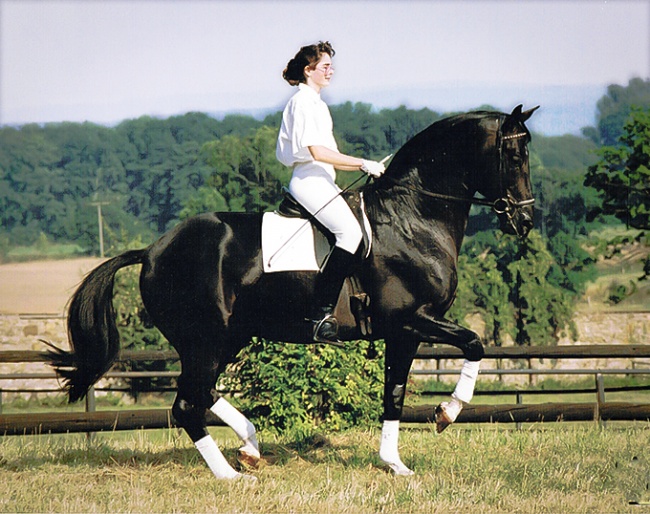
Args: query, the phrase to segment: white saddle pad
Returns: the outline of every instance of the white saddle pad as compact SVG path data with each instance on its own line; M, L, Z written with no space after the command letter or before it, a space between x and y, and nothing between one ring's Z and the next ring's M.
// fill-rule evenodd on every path
M306 219L285 217L273 212L263 214L262 231L262 248L264 271L268 273L286 271L317 271L322 268L329 255L331 249L325 237L314 237L314 232L310 222ZM365 228L369 238L369 243L365 257L369 256L372 245L372 231L365 210L365 205L361 196L361 206Z
M322 240L324 244L319 244L319 248L315 248L315 240L320 241L320 237L315 239L311 223L305 219L284 217L274 212L268 212L263 215L262 232L262 248L264 271L268 273L286 271L318 271L329 254L330 248L325 239Z

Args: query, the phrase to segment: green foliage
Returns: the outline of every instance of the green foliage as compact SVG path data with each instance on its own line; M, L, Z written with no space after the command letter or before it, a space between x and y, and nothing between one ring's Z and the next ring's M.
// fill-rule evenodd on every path
M459 324L463 324L467 315L479 313L485 324L485 331L482 335L485 342L500 346L504 341L506 335L514 338L515 320L513 304L509 301L510 293L510 288L504 281L502 274L497 268L496 257L493 253L486 251L471 257L464 253L460 256L458 265L459 283L455 302L448 313L449 318Z
M542 345L556 344L562 336L569 334L575 339L577 334L573 319L572 296L552 282L552 270L558 268L557 264L539 234L533 231L521 244L515 259L506 266L515 286L511 292L511 297L517 308L517 345Z
M459 285L456 302L450 311L451 318L461 323L468 314L479 313L486 326L484 337L486 341L499 345L503 343L506 335L510 335L518 345L535 345L556 344L561 337L566 334L576 338L575 327L572 320L574 295L560 284L568 279L538 232L534 229L525 241L503 235L496 237L490 234L477 235L468 242L459 261Z
M599 162L589 167L584 184L598 191L603 204L593 210L595 214L612 214L629 226L641 229L650 229L650 107L633 109L623 128L623 132L615 146L605 146L598 150Z
M632 78L626 86L613 84L608 87L607 94L600 99L597 104L597 113L598 123L597 132L589 132L598 138L594 142L607 146L616 145L624 130L624 126L635 106L650 106L650 79Z
M383 392L383 358L368 359L367 354L370 343L363 341L349 342L344 350L327 345L303 345L285 344L256 339L238 355L238 362L230 366L220 381L219 386L226 390L237 391L236 402L258 427L277 433L289 430L309 435L317 428L337 430L352 426L375 423L381 412L381 400ZM383 357L383 347L378 354Z
M205 207L216 205L225 207L225 211L263 212L277 206L281 197L282 186L287 184L290 178L290 171L275 159L275 149L278 130L270 127L262 127L244 136L227 135L218 140L209 142L203 146L202 151L206 162L213 170L207 185L200 189L202 197L209 203ZM202 206L192 201L191 208L183 212L183 215L200 212Z

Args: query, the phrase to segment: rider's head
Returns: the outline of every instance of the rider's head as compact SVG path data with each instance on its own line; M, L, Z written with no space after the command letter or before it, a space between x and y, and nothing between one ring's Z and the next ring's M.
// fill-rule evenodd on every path
M329 42L319 42L319 43L302 47L294 57L289 62L283 72L282 76L290 85L295 86L301 83L306 83L307 78L305 72L307 68L314 69L324 54L328 54L331 58L336 53Z

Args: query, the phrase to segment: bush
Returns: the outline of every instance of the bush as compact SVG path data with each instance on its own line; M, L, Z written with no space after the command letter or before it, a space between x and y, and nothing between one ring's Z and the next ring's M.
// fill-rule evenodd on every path
M383 383L383 343L377 343L378 357L372 360L367 356L371 344L365 341L349 342L343 350L332 346L285 344L256 339L240 353L238 362L229 366L219 383L219 388L237 392L235 402L257 426L275 433L291 430L306 434L313 433L315 428L337 430L353 426L368 425L377 421L382 409Z

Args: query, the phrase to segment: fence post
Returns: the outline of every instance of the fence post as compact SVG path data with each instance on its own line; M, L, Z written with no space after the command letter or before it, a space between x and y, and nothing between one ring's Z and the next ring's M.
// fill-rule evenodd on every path
M516 404L518 405L522 405L523 403L523 395L521 391L518 391L516 394ZM516 428L517 430L521 430L522 426L522 423L521 422L517 422L516 424Z
M85 401L85 410L87 413L96 411L96 407L95 390L93 385L88 389ZM87 432L86 435L88 443L92 437L92 432Z
M597 397L596 405L594 411L594 420L598 422L601 426L605 427L605 422L601 418L601 407L605 402L605 397L604 378L601 373L596 373L595 377Z

